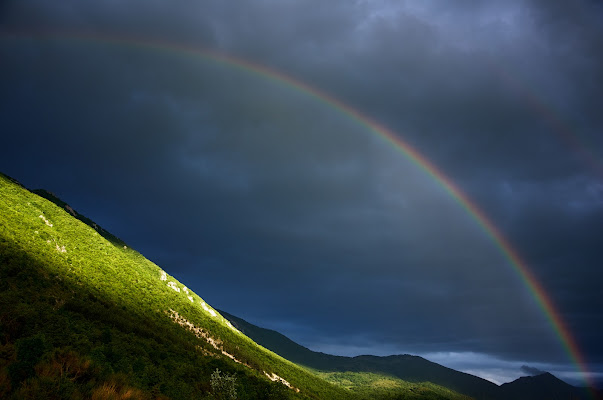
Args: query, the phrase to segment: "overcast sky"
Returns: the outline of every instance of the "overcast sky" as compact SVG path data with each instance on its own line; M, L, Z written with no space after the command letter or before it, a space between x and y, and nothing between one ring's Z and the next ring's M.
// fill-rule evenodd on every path
M250 70L234 59L261 66L321 91L389 129L433 163L486 214L520 255L546 291L595 375L603 377L603 132L603 8L598 1L300 1L81 1L8 0L0 3L0 170L31 188L48 189L144 254L212 304L258 325L278 330L311 349L345 355L410 353L502 383L543 369L575 384L577 372L562 343L528 289L495 242L437 180L371 129L320 99L285 82ZM222 62L214 54L234 57Z

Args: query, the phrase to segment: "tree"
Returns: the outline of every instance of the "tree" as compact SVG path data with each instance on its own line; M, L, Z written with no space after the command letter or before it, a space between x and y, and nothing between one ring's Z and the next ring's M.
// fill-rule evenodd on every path
M236 376L233 374L222 374L220 370L216 369L211 376L210 382L212 389L212 395L214 399L219 400L237 400L236 385Z

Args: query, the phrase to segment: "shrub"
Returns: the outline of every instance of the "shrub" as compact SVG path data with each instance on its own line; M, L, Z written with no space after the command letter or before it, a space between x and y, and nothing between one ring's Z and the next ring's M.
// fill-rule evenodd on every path
M211 376L210 382L212 389L212 395L214 399L219 400L234 400L237 398L236 389L236 377L231 374L222 374L220 370L216 369Z
M32 337L17 341L16 346L16 362L8 366L8 370L9 376L13 387L15 387L24 380L35 375L34 367L45 351L45 344L42 338L38 337Z

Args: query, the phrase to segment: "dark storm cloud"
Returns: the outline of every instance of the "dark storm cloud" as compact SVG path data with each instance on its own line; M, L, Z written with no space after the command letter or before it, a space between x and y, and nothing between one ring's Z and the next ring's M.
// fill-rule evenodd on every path
M0 114L6 131L0 168L31 186L48 188L157 262L214 305L258 323L282 330L310 347L360 349L431 353L443 351L484 353L508 360L567 362L567 358L542 312L496 245L452 198L419 168L366 129L323 103L277 82L211 60L96 41L10 39L10 32L51 32L160 40L222 51L273 68L327 92L387 126L433 161L490 216L545 286L591 362L603 362L600 340L603 304L599 296L603 210L601 119L603 64L601 10L597 2L457 2L454 6L437 2L338 2L334 1L182 2L61 2L61 6L33 0L7 2L1 10L0 69Z
M529 375L530 376L534 376L542 374L546 372L534 367L531 367L526 365L522 365L521 367L521 371Z

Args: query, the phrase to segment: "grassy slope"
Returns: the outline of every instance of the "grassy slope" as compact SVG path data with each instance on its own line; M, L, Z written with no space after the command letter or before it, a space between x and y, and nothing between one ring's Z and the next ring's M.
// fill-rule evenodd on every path
M399 400L403 399L408 400L422 399L439 400L447 399L462 400L469 400L471 398L430 382L410 382L402 380L394 376L385 374L381 372L356 372L314 371L317 375L330 382L367 398L379 398L384 399Z
M46 190L42 189L38 189L30 191L52 202L56 205L66 210L76 218L83 222L87 225L93 228L102 236L110 242L117 246L122 246L126 245L126 243L101 227L88 218L74 210L66 203L57 197L52 193Z
M192 303L182 284L168 275L161 281L163 270L133 250L112 244L93 229L54 204L30 192L0 174L0 398L163 398L200 399L211 391L210 375L216 368L236 375L239 399L274 398L354 399L360 397L326 382L292 363L257 345L244 335L230 327L228 322L191 292ZM196 331L217 341L219 350L187 328L179 325L170 318L171 309L202 331ZM267 379L263 371L277 374L299 389L299 393ZM223 350L249 366L236 363L223 354ZM169 288L169 282L180 291Z

